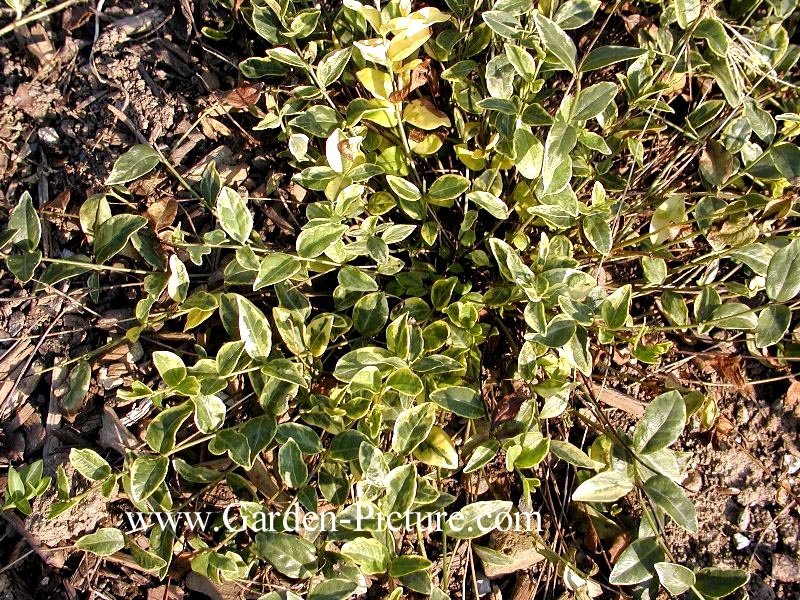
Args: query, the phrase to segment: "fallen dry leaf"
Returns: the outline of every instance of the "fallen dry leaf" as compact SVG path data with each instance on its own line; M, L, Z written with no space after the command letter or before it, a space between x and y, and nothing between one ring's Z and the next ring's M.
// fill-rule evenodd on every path
M174 197L168 196L155 201L155 202L148 207L146 215L153 229L157 232L171 225L174 221L177 215L177 202Z

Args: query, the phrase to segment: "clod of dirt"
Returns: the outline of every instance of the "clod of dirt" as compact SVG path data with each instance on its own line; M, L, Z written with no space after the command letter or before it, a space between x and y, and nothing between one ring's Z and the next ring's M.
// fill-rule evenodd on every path
M75 539L86 533L91 533L97 529L99 521L108 515L108 501L98 493L89 494L87 498L79 503L71 509L53 519L48 520L47 516L53 503L58 501L55 489L52 488L42 496L36 498L32 505L33 510L31 514L26 520L26 525L31 534L41 543L50 547L62 546L66 541ZM64 468L69 478L76 472L69 463L64 463Z
M521 531L492 531L489 542L489 548L505 555L513 561L508 564L493 564L488 561L484 561L484 571L487 577L491 579L519 571L527 570L545 558L536 550L537 538L531 532Z
M772 577L778 581L785 583L800 583L800 557L792 556L785 554L775 554L772 558Z

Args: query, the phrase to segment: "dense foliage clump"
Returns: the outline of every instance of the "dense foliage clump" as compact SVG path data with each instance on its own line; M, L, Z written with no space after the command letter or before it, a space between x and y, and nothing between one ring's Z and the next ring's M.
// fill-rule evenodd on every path
M214 580L252 579L269 566L278 588L263 598L345 598L383 584L393 600L408 590L437 599L449 597L453 551L466 543L470 562L508 560L484 545L486 517L540 507L545 487L567 488L567 510L549 516L568 532L588 521L603 545L625 533L631 541L606 571L579 552L582 535L536 542L565 588L578 597L595 597L604 585L621 585L643 597L655 597L658 587L703 598L723 597L747 583L745 572L676 564L668 544L672 525L697 532L696 511L682 483L688 455L672 448L688 424L709 430L718 416L714 399L675 383L651 400L633 429L610 424L598 401L615 355L656 370L685 339L703 346L725 337L750 355L778 358L798 352L789 332L800 291L800 241L793 237L794 190L800 171L798 100L788 76L800 53L788 40L795 32L795 2L741 0L710 6L691 0L627 4L577 0L532 3L518 0L419 6L400 0L379 6L349 0L326 11L300 3L253 0L227 7L226 24L203 32L220 43L248 30L253 56L239 63L243 77L264 82L248 115L254 134L277 146L302 228L294 239L263 235L254 224L253 201L223 182L212 161L196 187L183 180L160 148L136 145L117 160L102 192L87 199L79 213L87 254L56 260L40 251L41 224L27 192L19 199L2 240L8 267L21 282L43 287L76 277L96 286L113 258L129 261L128 277L144 281L134 326L120 342L174 324L211 342L152 352L156 383L136 382L123 396L154 405L142 446L114 467L92 449L73 449L70 463L94 485L72 497L60 469L53 515L68 511L89 494L124 494L137 511L201 510L207 493L224 487L246 516L266 510L420 515L446 510L451 519L427 547L413 526L414 554L390 531L373 522L368 531L211 531L187 539L157 525L141 535L106 527L79 540L78 547L102 556L125 549L144 568L164 578L176 553L190 552L192 568ZM155 169L164 169L207 209L207 220L158 232L134 206L125 186ZM9 473L5 507L22 510L49 485L39 466ZM463 474L499 472L509 484L485 490L456 483ZM71 363L70 397L86 394L90 364L77 356ZM224 265L223 277L207 279L218 263ZM272 485L253 483L255 470Z

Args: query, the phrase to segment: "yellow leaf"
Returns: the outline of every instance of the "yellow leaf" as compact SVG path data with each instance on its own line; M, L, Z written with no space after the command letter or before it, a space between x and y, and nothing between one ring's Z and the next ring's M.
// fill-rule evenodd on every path
M359 50L364 58L374 63L383 65L387 64L387 47L382 39L370 39L368 40L357 41L353 42L354 46Z
M365 68L360 70L356 73L356 77L372 95L383 100L388 99L393 90L393 86L391 76L387 73L371 68Z
M436 153L441 147L443 143L440 136L433 134L428 134L420 141L410 140L410 146L413 153L420 155L430 155Z
M402 33L394 37L390 43L386 53L387 59L394 62L403 60L412 54L424 44L432 36L431 28L426 26L421 30L410 35Z
M680 224L683 224L686 219L686 212L684 195L680 194L676 194L668 198L657 207L651 219L650 228L651 235L650 237L652 245L659 245L671 239L675 239L679 234L680 230Z
M473 170L481 170L485 168L486 164L485 153L481 150L470 150L464 145L458 145L454 147L458 158L464 165Z
M414 457L422 462L431 466L449 469L454 469L458 468L458 454L450 437L444 430L437 426L433 426L427 439L420 444L413 452Z
M511 158L506 157L499 154L497 154L492 157L491 166L492 169L506 170L510 169L515 166L515 161Z
M374 99L367 102L372 107L362 113L361 118L375 123L384 127L391 128L397 126L399 122L397 115L397 110L393 104L384 100Z
M443 12L436 8L427 7L410 14L405 17L397 17L391 20L382 27L381 33L385 35L389 33L397 34L412 35L420 30L433 24L447 22L451 16Z
M433 130L442 127L449 127L451 124L449 117L444 113L436 108L430 100L426 99L415 99L411 103L407 104L403 111L403 117L404 121L414 126L427 131Z

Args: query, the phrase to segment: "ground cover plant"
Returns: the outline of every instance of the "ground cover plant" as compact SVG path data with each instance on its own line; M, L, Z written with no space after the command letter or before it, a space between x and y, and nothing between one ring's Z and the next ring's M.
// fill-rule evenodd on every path
M795 66L796 2L782 1L603 3L597 0L465 2L314 5L266 0L217 4L201 31L206 43L242 48L237 121L272 149L286 176L267 183L263 197L253 198L224 179L211 159L197 181L187 181L164 146L142 142L123 151L99 190L79 205L80 248L70 256L47 256L41 242L47 215L20 189L0 240L6 267L21 284L40 295L67 281L80 283L95 303L111 275L139 283L134 323L106 344L65 361L67 391L58 403L64 414L81 411L91 383L93 356L164 331L181 333L150 347L154 376L135 381L117 394L148 413L123 458L83 445L68 452L75 479L62 466L46 474L41 460L8 470L3 509L27 516L36 497L55 493L48 517L66 515L98 494L119 504L106 525L75 540L75 548L100 557L127 557L142 570L164 581L178 561L217 584L238 581L263 600L428 597L473 598L487 594L481 572L509 567L516 559L492 547L488 517L542 510L547 526L531 538L549 582L537 594L586 598L606 595L724 597L747 586L748 572L676 558L670 545L678 530L698 534L698 520L685 477L693 456L680 445L683 432L725 436L717 400L702 387L659 376L639 409L611 420L606 385L630 364L645 377L665 371L681 348L700 354L724 344L776 371L789 371L798 351L793 315L800 295L800 247L794 221L800 158ZM126 527L121 511L162 512L210 509L222 498L255 521L259 511L389 515L449 513L442 531L424 535L418 522L398 534L371 520L366 531L225 530L218 511L208 531L188 533L153 524L143 532ZM143 206L130 187L156 173L179 187L194 216L164 218L164 205ZM288 199L297 229L294 235L262 232L257 207Z

